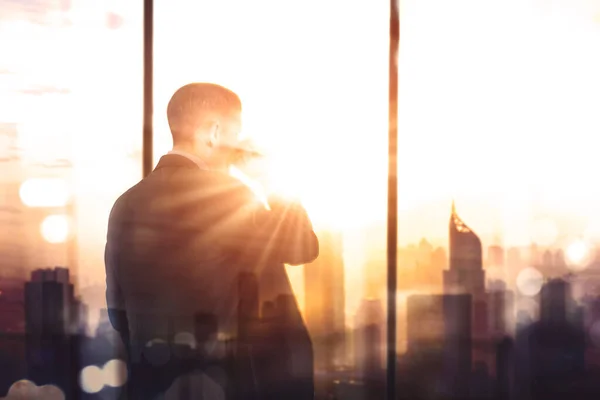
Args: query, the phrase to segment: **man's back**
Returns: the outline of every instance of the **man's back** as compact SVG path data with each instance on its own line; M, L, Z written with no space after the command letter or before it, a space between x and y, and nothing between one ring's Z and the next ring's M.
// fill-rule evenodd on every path
M266 337L282 331L287 336L297 338L298 348L291 353L311 353L310 342L298 311L284 267L278 255L282 245L268 239L274 229L255 223L262 218L260 208L251 191L238 181L222 173L204 170L188 159L179 155L166 155L150 175L119 198L111 213L106 251L107 285L107 300L113 324L121 334L128 347L132 394L139 398L164 392L180 377L194 370L206 371L215 368L225 371L226 379L237 384L220 384L230 398L236 394L227 392L234 386L245 387L246 394L259 392L260 380L269 381L252 364L259 356L256 350ZM261 315L259 309L263 304L278 304L275 294L292 304L285 315L276 313ZM312 366L312 357L301 362L300 370L301 380L310 387L306 369ZM202 398L200 394L194 393L191 398ZM260 357L271 352L261 351Z

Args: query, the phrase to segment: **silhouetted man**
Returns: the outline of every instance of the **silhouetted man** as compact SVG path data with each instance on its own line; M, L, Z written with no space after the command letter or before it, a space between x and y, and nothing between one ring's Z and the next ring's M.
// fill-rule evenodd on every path
M112 325L120 333L127 348L129 369L128 398L133 399L309 399L313 397L312 357L311 342L301 317L283 263L298 265L313 261L318 256L318 242L306 213L300 205L273 200L266 208L246 186L228 174L228 168L240 155L241 101L235 93L218 85L194 82L181 88L172 96L167 112L174 145L173 150L161 158L153 172L119 198L111 211L105 255L107 282L107 304Z

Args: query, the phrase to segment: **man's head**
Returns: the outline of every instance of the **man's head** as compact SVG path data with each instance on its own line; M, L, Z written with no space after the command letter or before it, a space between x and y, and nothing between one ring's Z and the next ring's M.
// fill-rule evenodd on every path
M241 130L241 101L237 95L230 90L218 85L209 83L192 83L182 87L175 92L170 101L167 108L167 116L173 139L174 148L190 152L198 156L212 168L219 169L225 169L229 164L234 153L232 149L238 145L238 137Z

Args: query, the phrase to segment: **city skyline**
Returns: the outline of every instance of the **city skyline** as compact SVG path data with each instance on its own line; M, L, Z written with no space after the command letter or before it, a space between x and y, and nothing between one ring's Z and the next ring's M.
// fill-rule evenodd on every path
M436 397L512 400L552 399L564 386L578 393L600 388L600 193L595 184L600 101L600 2L593 0L401 0L400 15L398 152L397 339L398 394L409 400ZM186 346L203 353L214 338L228 355L252 352L252 340L267 359L289 350L284 325L307 328L299 352L305 373L313 371L318 399L380 399L385 365L387 275L386 218L388 147L388 7L387 3L307 0L293 5L267 0L249 3L232 0L154 2L154 165L172 147L165 107L175 89L190 81L217 82L239 93L243 104L243 136L256 142L267 156L239 171L257 193L268 192L298 198L306 208L320 243L320 256L310 264L285 267L292 292L276 293L275 274L264 271L238 274L236 284L228 286L224 272L218 281L237 293L220 298L238 317L223 324L211 313L197 313L183 325L169 325L162 339L147 341L144 353L152 363L164 359L164 342L174 341L175 354ZM54 379L67 392L85 392L84 400L100 391L110 398L125 382L110 364L126 359L106 303L104 250L109 212L117 197L142 178L143 12L142 2L72 0L0 1L0 262L0 369L11 371L0 378L2 388L28 386L23 377L41 385ZM177 312L197 307L204 292L199 274L171 285L194 294L178 300ZM158 278L151 286L139 284L158 300L164 282ZM289 365L279 360L271 373L284 380ZM174 385L179 393L190 392L190 381ZM65 356L72 367L54 368Z
M527 245L549 218L556 225L563 248L579 238L600 240L600 215L595 206L598 202L592 178L593 146L587 144L588 133L599 127L593 113L600 63L591 50L600 27L594 20L596 5L583 1L526 2L478 5L479 21L463 13L473 5L465 0L453 3L453 8L432 0L426 4L439 10L434 12L409 1L402 2L401 68L399 184L399 243L417 243L423 236L436 246L447 241L445 224L447 206L454 197L464 216L486 244ZM363 231L378 220L384 230L386 174L386 80L382 71L386 66L385 29L353 30L354 23L359 20L370 26L386 26L384 8L343 4L349 17L339 22L345 38L325 35L328 12L334 13L341 4L328 3L310 36L290 34L288 47L279 49L276 56L270 53L269 29L284 29L277 21L264 22L264 29L248 30L243 37L221 36L231 50L225 55L218 47L204 49L220 62L209 65L194 57L175 53L169 43L178 38L164 32L173 21L162 12L157 20L155 115L155 160L171 146L164 110L171 92L182 82L192 80L218 80L239 91L245 104L244 133L263 145L269 154L276 190L299 193L315 223L343 230L349 248L344 257L349 270L362 272L365 249ZM76 211L81 280L102 284L105 227L111 205L119 193L141 178L141 106L141 80L131 79L141 67L141 18L136 7L113 4L80 13L86 0L72 1L74 24L62 27L42 28L12 21L9 14L2 20L0 46L4 56L0 68L0 121L18 124L25 161L71 151L73 170L72 183L78 207ZM559 87L565 96L554 96L556 103L547 101L546 89L557 85L551 78L572 66L555 58L558 51L583 66L571 88L567 77ZM350 100L331 101L327 99L361 76L370 84L360 84L361 96L370 98L368 105ZM485 93L468 79L473 66L496 73L499 78ZM464 38L469 29L477 29L489 59L479 59L468 51L475 43ZM503 84L521 85L535 110L528 114L525 99L515 102ZM204 4L186 13L233 17L221 6ZM527 67L511 66L515 56L524 54L527 45L539 49ZM125 17L119 29L109 29L101 15L114 11ZM302 75L308 72L318 77L311 85L289 83L290 72ZM110 84L85 78L76 71L99 71L114 78ZM218 31L211 20L190 28L189 36ZM246 49L267 43L260 53L269 65L257 65ZM461 65L446 63L444 45L460 54ZM433 71L417 69L419 65L447 65L438 79ZM25 165L19 180L47 173ZM290 127L285 121L294 120L296 108L311 116ZM432 103L423 103L423 94L434 89L442 95ZM311 18L309 2L297 10L299 20ZM482 119L499 120L522 122L492 127ZM446 29L445 42L434 42L431 33ZM453 80L467 85L458 102ZM77 48L79 56L67 65L60 58L70 58L70 48ZM514 31L506 32L500 15L513 23ZM381 242L368 245L384 251L385 238L380 232ZM485 142L490 136L501 138L492 149ZM318 70L309 62L316 54L322 59ZM340 54L331 55L328 48L339 43ZM382 132L365 141L362 132ZM28 91L32 85L51 93ZM97 118L96 109L102 109L107 118ZM174 67L166 62L172 59L183 60ZM241 30L249 22L236 18ZM443 123L427 115L443 115ZM242 59L246 66L243 72L237 66ZM467 152L468 156L457 158L452 154ZM266 79L247 79L250 73ZM82 46L84 38L96 46ZM83 28L94 19L94 29ZM33 113L40 117L33 121L27 117ZM505 38L507 46L499 44L499 37ZM327 95L314 98L315 90ZM52 51L54 62L45 62ZM560 35L559 50L553 47ZM535 66L546 74L535 74ZM285 78L288 86L276 83ZM18 33L23 40L11 40ZM455 30L457 20L463 28Z

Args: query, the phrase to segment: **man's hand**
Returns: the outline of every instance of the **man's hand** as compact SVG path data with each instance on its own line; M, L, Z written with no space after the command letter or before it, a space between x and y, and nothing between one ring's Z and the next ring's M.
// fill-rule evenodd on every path
M303 206L298 201L294 201L278 196L269 196L268 202L271 209L272 217L278 222L276 230L279 241L280 250L286 263L293 265L297 265L312 261L317 257L319 252L318 241L313 231L312 225L307 213Z

